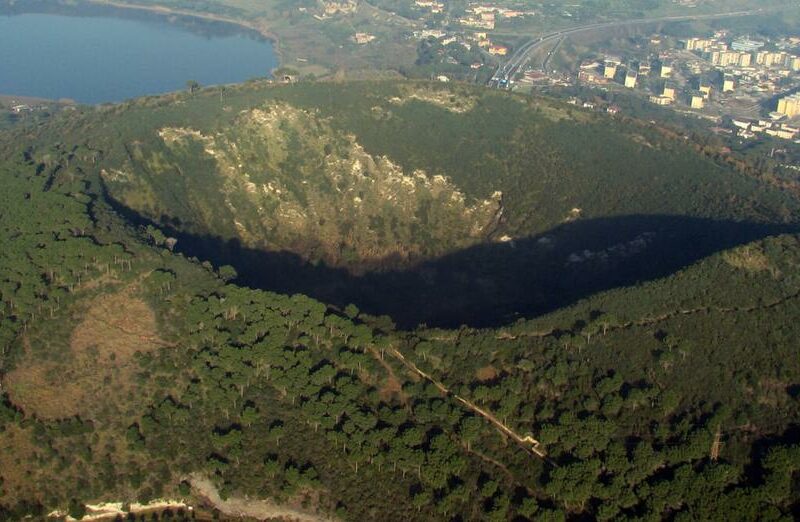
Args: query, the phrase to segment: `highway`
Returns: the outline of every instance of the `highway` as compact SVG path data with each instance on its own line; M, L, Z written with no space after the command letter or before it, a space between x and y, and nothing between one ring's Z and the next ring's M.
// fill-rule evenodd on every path
M543 62L544 68L563 40L568 36L583 32L599 29L664 22L694 21L696 20L728 18L746 16L764 13L769 11L769 9L758 9L717 14L695 15L681 15L656 18L594 23L572 28L564 29L544 35L536 39L530 40L518 48L512 55L505 64L499 67L488 83L491 87L505 88L514 77L530 60L534 53L545 46L557 43L551 49Z

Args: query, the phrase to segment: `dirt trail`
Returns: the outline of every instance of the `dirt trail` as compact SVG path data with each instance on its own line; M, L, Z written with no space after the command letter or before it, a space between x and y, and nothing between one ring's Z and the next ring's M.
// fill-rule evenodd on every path
M451 397L470 410L486 419L531 454L541 458L552 465L557 466L540 447L540 442L530 435L522 436L517 433L492 414L457 394L453 393L441 383L420 369L395 348L389 348L388 353L411 371L434 385L443 395ZM778 306L793 299L800 298L800 290L765 304L742 307L731 307L709 306L675 310L655 316L646 317L616 325L610 325L607 331L623 330L635 327L648 326L659 323L680 315L692 315L704 313L749 313L759 310L767 310ZM498 341L512 340L524 337L535 338L546 338L556 334L557 329L552 329L545 331L536 331L513 334L502 331L495 337Z
M270 500L258 499L248 499L231 497L226 500L222 500L216 487L209 479L198 474L192 474L188 479L195 493L204 499L214 507L225 515L231 517L265 520L277 519L289 521L304 522L336 522L336 519L278 504Z
M387 371L388 377L386 384L381 388L380 393L387 395L396 395L404 406L408 406L409 402L408 396L403 392L401 383L395 374L394 370L374 348L367 348L367 350L380 365Z
M776 307L793 299L800 298L800 291L798 291L765 304L739 307L705 306L688 309L682 309L666 312L656 316L649 316L616 325L609 325L607 331L624 330L633 327L648 326L662 322L681 315L687 316L703 313L720 313L724 314L737 313L751 313L760 310L767 310ZM495 338L500 341L515 340L521 338L545 338L555 335L558 330L554 328L547 331L522 332L514 335L502 330Z
M394 348L389 348L387 352L409 369L435 386L443 395L451 397L462 404L463 406L484 418L530 453L552 464L554 464L540 447L540 442L529 435L523 436L517 433L501 421L490 412L476 405L470 401L452 392L441 383L420 369L412 362L406 359L404 355Z

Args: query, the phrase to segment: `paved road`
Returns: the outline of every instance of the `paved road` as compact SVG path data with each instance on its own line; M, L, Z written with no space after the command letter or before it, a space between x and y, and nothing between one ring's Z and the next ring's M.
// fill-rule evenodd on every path
M544 35L537 39L531 40L519 47L506 63L499 67L490 80L489 85L493 87L506 87L508 83L529 61L535 52L544 47L556 43L551 49L544 61L545 66L558 47L558 43L568 36L583 32L599 29L662 22L671 22L726 18L746 16L768 12L768 9L756 9L752 10L715 14L697 15L684 15L656 18L596 23L557 31Z

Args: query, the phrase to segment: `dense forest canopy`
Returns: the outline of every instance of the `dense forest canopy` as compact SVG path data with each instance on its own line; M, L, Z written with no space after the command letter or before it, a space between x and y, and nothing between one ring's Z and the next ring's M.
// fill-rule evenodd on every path
M91 503L194 497L199 480L211 480L224 498L271 498L315 516L347 520L793 519L800 516L800 360L797 355L800 284L797 196L776 186L745 162L693 144L673 129L581 111L556 101L426 83L364 83L347 84L247 85L154 97L63 114L42 125L15 129L0 136L0 384L0 518L40 517L54 509L79 517ZM437 328L461 317L493 327Z

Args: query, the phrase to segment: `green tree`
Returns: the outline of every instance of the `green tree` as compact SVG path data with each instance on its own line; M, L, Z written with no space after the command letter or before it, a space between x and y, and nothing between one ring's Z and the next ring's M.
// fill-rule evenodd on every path
M222 280L227 282L235 280L238 276L238 274L234 267L227 265L222 265L218 270L218 275Z

